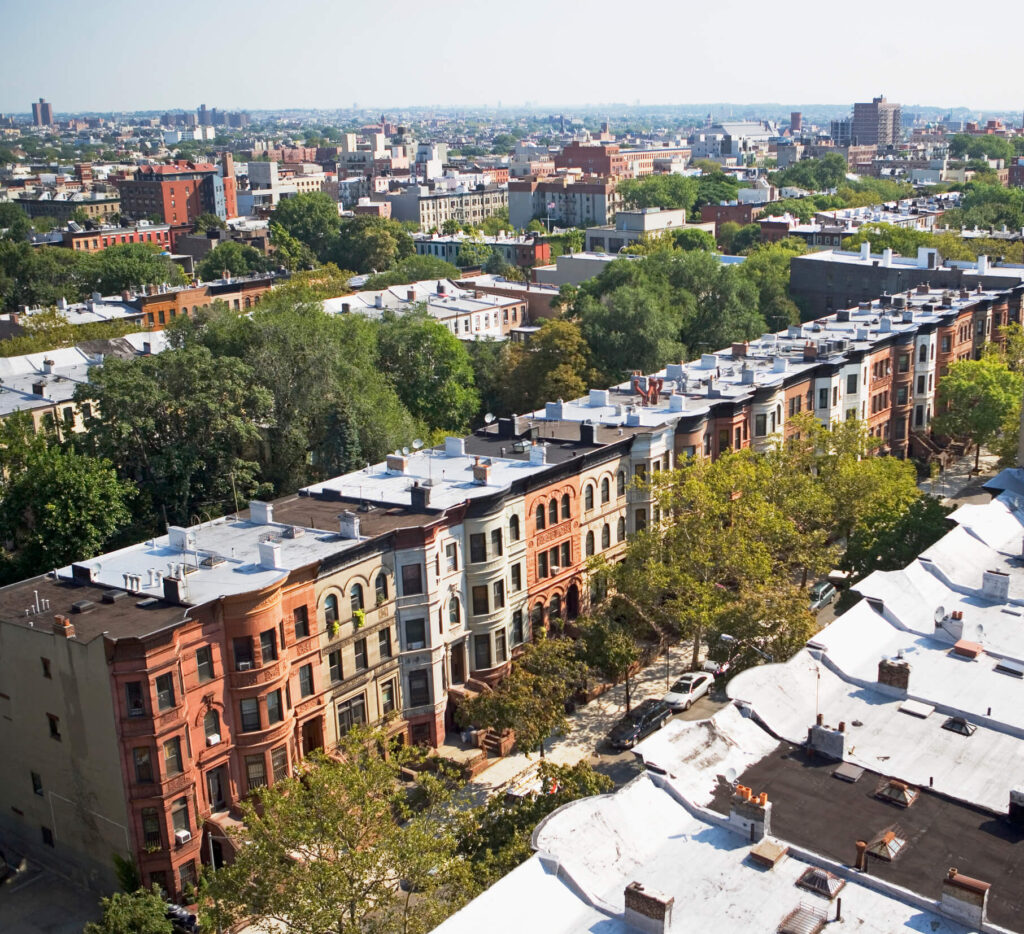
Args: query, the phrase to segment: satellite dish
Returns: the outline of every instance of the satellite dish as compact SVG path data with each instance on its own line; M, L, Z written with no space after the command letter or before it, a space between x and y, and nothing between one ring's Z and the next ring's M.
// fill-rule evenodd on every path
M730 767L725 771L724 776L725 780L730 784L734 784L737 778L737 774L736 769Z
M402 449L402 454L408 456L410 452L410 450L408 446L404 446Z
M946 616L946 612L944 607L941 605L936 608L933 618L935 623L938 624L944 620Z
M495 416L489 412L485 414L484 419L485 424L491 424L495 420Z
M424 446L424 442L418 438L412 442L412 448L415 450L419 450Z

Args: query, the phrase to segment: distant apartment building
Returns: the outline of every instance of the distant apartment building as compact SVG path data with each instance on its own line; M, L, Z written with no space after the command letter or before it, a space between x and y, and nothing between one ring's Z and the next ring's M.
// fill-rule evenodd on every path
M391 204L391 216L394 220L415 222L424 231L441 228L446 221L454 220L461 224L479 225L487 218L509 207L509 191L507 187L481 185L469 190L444 190L436 191L424 185L410 185L399 191L380 196Z
M883 96L874 98L870 103L855 103L851 128L852 141L859 145L869 145L886 146L898 144L902 138L901 104L889 102Z
M506 264L523 267L530 267L550 261L550 244L543 239L532 235L520 236L497 235L499 236L483 236L475 239L499 254ZM417 254L437 257L458 266L459 252L463 244L471 238L464 234L449 235L427 234L413 234L413 241Z
M508 205L510 222L516 229L523 229L534 219L550 220L553 225L582 227L612 223L621 203L621 197L617 191L615 179L610 177L582 175L577 172L552 177L515 179L508 181Z
M120 197L114 192L97 191L83 192L43 190L39 192L19 196L11 199L31 218L53 217L59 224L65 224L72 220L72 216L81 212L91 221L105 222L122 211L122 203Z
M686 215L683 209L646 208L635 210L620 210L616 213L614 224L597 226L588 228L585 233L585 250L590 251L602 251L610 253L617 253L626 246L647 239L653 239L662 237L686 226ZM712 225L707 225L713 235L714 231Z
M238 213L244 216L263 214L273 210L281 200L303 194L319 192L325 189L328 178L318 164L308 163L281 164L275 161L250 161L247 166L248 186L237 193Z
M765 204L745 203L737 201L706 205L701 207L701 222L707 224L714 223L717 232L724 223L731 222L744 226L754 222L765 210Z
M692 134L689 139L692 160L705 159L732 164L742 164L750 157L759 157L768 153L769 140L775 135L764 123L751 121L736 121L716 124Z
M222 219L237 216L237 203L233 170L229 154L222 169L210 163L194 163L182 160L170 164L140 165L130 177L115 180L114 184L120 193L123 213L136 219L154 216L164 223L177 227L193 224L200 215L206 213L214 214Z
M585 174L621 178L640 177L654 173L657 163L686 165L691 153L690 147L655 147L639 149L625 149L616 144L597 143L574 140L566 146L553 159L556 168L582 170Z
M140 223L131 227L95 227L91 229L84 229L75 224L76 229L65 230L62 235L62 245L77 252L97 253L111 246L138 243L152 244L169 253L171 247L170 225L165 224L152 224L142 220Z
M243 224L233 225L227 229L213 228L201 233L182 234L177 237L175 244L175 253L191 256L195 262L199 262L217 246L227 242L235 242L244 246L251 246L267 256L272 252L269 231L269 224L263 220Z
M32 109L33 125L38 127L43 126L51 126L54 124L52 104L46 102L43 98L39 98L38 102L32 102Z

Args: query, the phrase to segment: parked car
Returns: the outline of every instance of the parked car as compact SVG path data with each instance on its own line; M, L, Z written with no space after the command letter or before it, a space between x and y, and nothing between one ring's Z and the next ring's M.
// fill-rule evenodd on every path
M837 593L835 586L828 581L824 580L815 583L810 590L810 610L815 611L820 610L833 602L836 597Z
M674 712L685 711L698 699L709 692L715 679L711 673L703 671L688 673L680 677L672 686L663 699L666 705Z
M165 918L169 920L176 934L198 934L199 926L196 916L183 907L173 903L166 903Z
M671 709L661 700L649 699L644 701L623 717L609 733L609 743L613 748L621 750L629 749L646 736L660 728L671 716Z

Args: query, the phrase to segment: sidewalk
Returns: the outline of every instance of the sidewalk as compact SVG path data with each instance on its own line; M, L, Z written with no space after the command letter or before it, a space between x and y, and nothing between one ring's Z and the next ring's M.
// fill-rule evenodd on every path
M545 745L545 756L547 760L560 765L572 765L594 756L597 746L625 712L625 684L619 684L568 717L570 727L566 736ZM651 665L637 673L630 681L632 707L650 697L660 697L667 691L671 681L687 670L690 663L692 648L688 642L670 648L667 681L665 655L661 656ZM517 752L497 760L475 779L466 784L465 793L470 804L481 804L496 791L539 761L539 752L529 757L522 753Z
M982 489L982 484L998 472L998 458L983 449L980 458L980 474L973 474L975 458L973 453L963 456L953 463L934 480L927 478L919 481L918 486L922 492L937 496L948 505L954 505L969 501L987 502L990 497Z

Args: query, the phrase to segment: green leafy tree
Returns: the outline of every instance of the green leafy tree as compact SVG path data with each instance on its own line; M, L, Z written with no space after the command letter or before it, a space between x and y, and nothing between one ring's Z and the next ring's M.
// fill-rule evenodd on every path
M32 225L27 215L18 205L11 202L0 202L0 238L16 241L26 240L32 232Z
M496 252L493 247L482 240L473 238L464 240L460 245L457 254L456 265L460 267L471 267L483 266L490 258Z
M304 762L299 775L259 789L252 799L240 803L244 827L230 831L238 843L234 861L213 874L200 913L206 924L224 928L244 920L291 934L366 934L383 930L400 934L426 934L464 901L471 886L464 861L457 857L449 782L427 771L421 772L416 795L411 797L401 779L401 770L417 756L413 750L389 745L383 734L356 727L341 740L336 758L315 754ZM379 748L390 750L386 759Z
M350 268L362 273L391 269L407 257L411 257L415 252L409 233L402 224L394 220L366 215L358 215L342 223L336 246L329 258L343 268Z
M867 516L855 527L849 539L842 565L860 578L876 570L896 570L904 567L948 532L950 528L947 518L952 509L935 497L925 495L919 497L902 511L893 515L888 511L879 517Z
M403 258L390 268L367 279L364 288L370 290L384 289L392 286L408 284L420 281L443 279L459 279L461 274L457 267L435 256L413 254Z
M509 219L509 213L507 208L500 208L499 210L482 221L481 228L483 234L489 236L496 236L503 231L512 231L513 229Z
M933 430L938 433L965 439L976 446L976 470L979 464L981 446L995 442L1007 423L1007 417L1020 405L1024 381L1021 373L1012 371L1004 362L991 357L985 357L976 361L968 360L952 363L938 386L936 402L938 411L933 421Z
M771 329L778 330L799 322L800 314L799 309L789 296L790 266L793 257L805 253L807 248L802 240L788 238L775 244L762 244L750 251L745 262L738 269L739 274L756 288L758 293L757 306L763 318Z
M100 252L86 256L88 278L93 288L103 294L114 294L126 289L135 289L152 284L184 285L186 280L181 268L164 255L158 245L137 243L112 246Z
M209 281L220 278L225 270L233 276L240 276L255 272L266 272L270 267L270 261L256 248L229 240L218 244L201 260L197 268L197 274L202 281Z
M151 892L143 889L130 893L117 893L102 899L103 916L101 922L90 922L85 925L82 934L174 934L171 921L165 917L166 907L164 899L155 886Z
M222 230L227 228L227 223L217 215L212 213L204 213L197 217L194 226L195 233L205 233L211 230L218 229Z
M461 224L456 218L448 218L442 223L441 230L442 234L449 236L459 233L461 230Z
M273 212L272 222L309 249L320 263L334 258L334 254L339 248L339 236L340 220L337 203L323 191L301 194L280 201ZM344 266L353 264L340 263Z
M618 190L626 204L635 208L644 208L683 209L688 212L692 210L698 197L699 183L695 178L676 174L653 174L640 178L622 180L618 186Z
M317 265L317 261L313 251L279 224L271 222L269 227L271 244L274 248L274 259L285 268L293 271L310 269Z
M589 363L589 350L578 326L573 322L562 319L544 320L521 354L517 354L516 364L506 398L514 411L521 412L532 410L551 400L577 398L584 394L594 378Z
M619 622L606 618L597 618L583 621L580 626L584 659L593 670L616 685L624 681L627 714L631 708L630 671L640 657L640 647L633 633Z
M479 397L474 387L473 371L465 345L445 327L422 310L398 315L388 312L382 318L378 335L378 367L391 381L399 398L413 416L423 421L430 429L456 433L464 431L479 408Z
M672 236L675 248L683 251L698 250L709 252L714 252L716 244L713 235L705 230L689 228L685 228L675 232Z
M204 347L189 347L131 360L110 359L90 373L90 382L77 387L75 401L92 403L93 411L80 444L114 463L119 475L136 481L155 509L165 509L167 522L186 526L203 512L219 513L236 508L235 494L244 502L259 491L258 466L250 456L262 437L261 428L267 423L271 409L271 395L257 383L254 372L239 360L214 356Z

